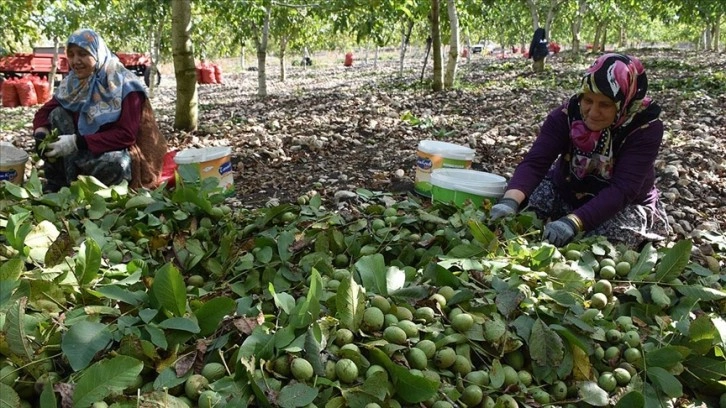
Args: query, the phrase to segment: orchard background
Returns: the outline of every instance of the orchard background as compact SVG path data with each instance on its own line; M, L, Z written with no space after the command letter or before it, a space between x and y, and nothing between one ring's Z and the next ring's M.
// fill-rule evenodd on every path
M642 2L631 8L620 3L456 2L462 46L451 47L450 22L442 2L440 25L445 50L458 48L453 83L445 86L445 56L435 63L436 40L427 57L426 38L431 34L429 2L334 2L308 7L302 2L56 2L4 1L1 48L15 52L57 37L61 42L75 26L93 26L119 51L151 51L160 63L162 82L151 90L159 123L173 148L231 145L236 193L225 197L212 184L185 183L172 190L130 192L123 186L107 188L85 178L56 195L40 193L40 159L33 153L30 122L36 107L0 108L0 138L30 153L24 187L4 183L0 196L0 400L3 406L230 406L332 407L419 406L619 406L624 407L723 406L726 372L725 211L726 61L719 41L724 2ZM664 107L665 140L655 168L674 232L667 243L635 252L595 237L557 249L541 241L541 222L528 213L498 223L483 223L489 206L456 208L410 194L418 141L434 138L475 148L475 168L508 176L531 144L545 115L576 89L579 75L602 49L638 55L649 73L651 96ZM175 7L189 5L189 58L217 62L224 71L222 85L186 84L172 36ZM550 21L550 38L564 48L550 57L544 74L530 75L529 61L511 47L527 46L535 17L541 26ZM501 45L499 52L460 56L467 37ZM580 44L573 52L571 26L581 15ZM405 54L399 45L410 24L412 33ZM307 46L312 66L297 65ZM344 55L353 50L354 65L343 67ZM441 65L441 90L435 77L436 63Z

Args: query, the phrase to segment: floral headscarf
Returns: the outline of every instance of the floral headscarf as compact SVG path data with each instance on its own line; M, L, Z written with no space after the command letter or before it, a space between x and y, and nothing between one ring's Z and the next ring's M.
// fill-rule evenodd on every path
M601 56L586 70L581 82L582 86L576 96L579 104L579 100L584 93L589 92L601 94L614 101L618 111L613 125L603 131L595 132L588 129L582 120L581 113L579 107L568 110L571 126L571 137L575 145L584 153L591 153L605 133L609 135L610 130L614 130L630 123L637 113L648 107L652 101L646 97L648 81L643 65L637 58L615 53L608 53Z
M70 35L66 46L75 45L87 50L96 60L95 71L89 78L79 79L72 70L61 83L56 92L55 97L63 108L75 112L79 112L78 129L81 136L96 133L103 124L114 122L120 117L123 98L131 92L140 91L146 93L144 85L140 82L136 75L129 71L108 48L104 40L94 31L90 29L79 29Z

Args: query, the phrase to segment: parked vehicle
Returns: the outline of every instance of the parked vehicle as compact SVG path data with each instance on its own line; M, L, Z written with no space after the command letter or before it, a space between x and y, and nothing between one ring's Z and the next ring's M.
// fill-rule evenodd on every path
M37 75L46 79L51 72L53 55L54 51L53 47L34 47L33 53L22 53L8 54L0 57L0 76L5 78L20 77L27 74ZM151 59L143 53L115 53L123 65L137 75L144 78L144 81L148 87L150 83L150 73ZM63 78L70 72L70 68L63 46L58 50L58 58L56 74ZM158 85L161 79L161 75L157 69L156 78L156 84Z
M143 76L145 84L148 86L150 85L151 66L152 60L146 54L140 53L115 53L124 66L139 76ZM159 84L161 79L161 75L157 68L155 85Z
M0 74L5 78L20 77L27 74L31 74L46 78L50 74L52 66L53 52L45 52L45 47L36 47L33 53L20 53L8 54L0 57ZM70 70L67 58L64 53L59 52L57 66L56 74L62 77L68 74Z

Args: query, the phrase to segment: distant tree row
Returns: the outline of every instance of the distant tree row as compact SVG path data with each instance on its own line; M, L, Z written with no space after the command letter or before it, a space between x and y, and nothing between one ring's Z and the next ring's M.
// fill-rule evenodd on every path
M641 44L690 42L701 49L718 50L723 39L722 29L726 22L726 0L647 0L636 2L625 2L614 0L439 0L443 5L442 34L448 36L449 24L446 11L449 2L456 7L462 41L489 40L507 47L527 44L535 27L543 26L551 39L569 48L577 48L576 43L600 44L604 43L635 47ZM410 43L422 45L430 34L431 0L191 0L192 25L191 34L197 58L213 58L240 55L242 49L257 46L265 19L269 17L268 50L280 56L311 50L344 50L367 44L382 46L400 45L401 36L410 32ZM171 58L171 5L177 0L2 0L0 4L0 47L7 51L26 51L41 41L64 40L71 31L82 26L96 28L116 51L143 51L158 43L161 58Z
M280 58L280 80L285 81L286 58L290 55L300 56L306 51L331 50L346 51L358 46L400 46L401 69L408 46L430 44L434 67L432 83L434 90L445 89L453 84L460 49L476 42L489 41L505 47L527 45L535 28L544 27L550 39L577 53L587 43L597 50L607 44L619 47L634 47L655 43L673 44L687 42L702 50L721 52L722 28L725 24L726 0L644 0L633 3L614 0L221 0L1 0L0 8L0 52L26 51L40 42L51 41L61 45L72 31L80 27L95 28L115 51L147 51L157 61L168 61L173 58L177 82L177 128L196 128L196 112L187 112L196 109L196 90L194 66L199 59L239 56L244 65L246 51L256 54L258 70L258 95L266 96L266 57L271 53ZM449 52L445 57L441 52L447 45Z

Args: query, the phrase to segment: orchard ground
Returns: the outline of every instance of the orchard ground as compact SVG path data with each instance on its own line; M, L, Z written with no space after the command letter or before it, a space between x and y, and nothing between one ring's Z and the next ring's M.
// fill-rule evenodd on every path
M257 97L257 71L242 69L239 57L215 61L223 68L223 84L199 85L199 129L193 133L173 130L175 83L172 65L161 65L162 79L153 100L159 122L173 149L222 145L232 145L236 195L229 200L234 206L258 207L277 202L295 202L298 197L313 191L333 201L358 188L402 194L411 192L418 143L429 138L469 146L476 150L473 168L509 176L531 144L545 116L577 88L579 75L596 56L562 53L549 57L545 73L535 76L530 73L530 61L515 53L498 56L475 54L468 63L462 58L455 89L438 93L430 92L431 56L421 78L425 50L409 50L401 75L397 51L390 49L380 51L376 61L374 52L356 52L353 67L343 67L344 52L313 55L313 66L292 65L300 56L287 57L286 80L281 82L279 58L267 58L267 86L269 97ZM656 166L658 181L673 229L672 239L692 238L704 255L713 255L713 241L723 242L726 225L726 164L723 154L726 149L726 61L721 54L672 49L656 48L621 51L640 57L649 75L651 97L662 105L666 135ZM31 121L36 108L4 108L0 110L0 138L32 152ZM253 59L246 58L246 67L257 65ZM27 169L37 164L34 156Z

